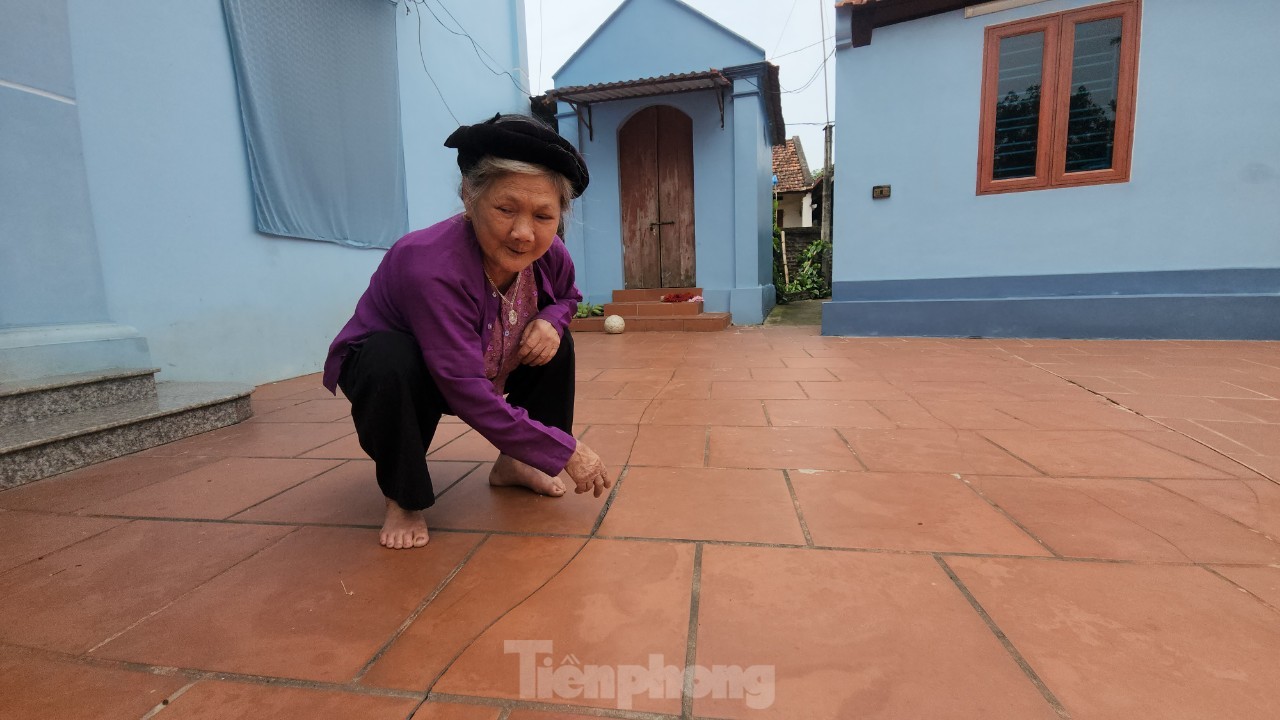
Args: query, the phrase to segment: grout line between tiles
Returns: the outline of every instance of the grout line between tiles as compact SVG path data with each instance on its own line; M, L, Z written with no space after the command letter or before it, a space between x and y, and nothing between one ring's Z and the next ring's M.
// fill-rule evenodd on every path
M492 463L495 461L485 461L481 462L473 461L437 461L440 462L473 462L474 464L471 468L463 473L456 479L435 495L437 503L443 495L461 483L486 463Z
M621 720L678 720L680 716L660 713L555 703L442 693L430 693L424 702L440 702L485 707L498 707L507 712L519 709L570 714L590 717L613 718Z
M703 544L695 544L694 563L692 575L690 609L682 693L682 720L691 720L693 710L695 677L700 605Z
M782 471L793 505L794 509L805 539L806 546L812 548L814 545L810 532L788 470L784 469Z
M934 559L961 593L1018 666L1041 694L1044 699L1062 720L1070 720L1070 714L1052 692L968 588L941 556L935 555Z
M339 469L350 463L351 459L339 461L336 465L305 478L277 492L233 513L227 519L243 514L276 498L320 476Z
M703 468L710 467L709 457L710 453L711 433L711 425L705 426L704 443L703 464Z
M167 609L188 596L244 563L277 546L285 540L298 532L302 528L297 528L285 533L279 538L267 544L173 598L160 607L155 609L131 623L126 627L111 635L86 651L80 656L86 658L92 653L128 632L139 625Z
M1218 516L1246 530L1259 535L1273 542L1280 542L1280 540L1264 531L1250 526L1236 518L1219 511L1192 498L1162 484L1160 480L1177 480L1166 478L1139 479L1139 481L1155 487L1163 491L1190 502L1198 507ZM1238 482L1249 488L1254 496L1254 502L1260 506L1263 504L1256 491L1249 487L1245 479L1238 478L1234 480L1206 480L1205 482L1223 483Z
M1252 591L1219 572L1214 568L1207 564L1201 563L1198 567L1218 577L1252 598L1274 612L1280 614L1280 608L1274 605Z
M513 708L508 708L503 709L496 720L508 720L512 712ZM411 717L406 720L412 720Z
M186 684L164 699L139 719L142 720L149 720L157 715L162 711L167 708L180 697L195 686L199 682L199 678Z
M1055 557L1062 558L1062 554L1058 552L1010 513L983 493L960 473L952 474L982 500Z
M870 471L869 467L862 459L850 442L844 435L839 428L832 428L841 441L854 457L855 459L864 471Z
M447 576L440 581L437 585L418 605L354 676L352 683L360 683L377 662L425 610L432 601L446 588L468 563L487 542L492 535L486 535L468 551Z

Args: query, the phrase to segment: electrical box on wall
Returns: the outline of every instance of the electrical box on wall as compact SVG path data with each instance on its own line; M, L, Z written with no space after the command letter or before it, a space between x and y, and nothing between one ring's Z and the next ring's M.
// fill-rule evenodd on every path
M878 185L872 187L872 199L885 199L890 197L891 191L891 185Z

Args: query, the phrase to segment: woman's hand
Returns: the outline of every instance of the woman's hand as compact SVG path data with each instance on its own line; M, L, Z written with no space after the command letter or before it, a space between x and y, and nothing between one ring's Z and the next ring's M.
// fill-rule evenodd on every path
M548 321L541 319L535 319L526 326L522 336L519 359L522 364L534 366L540 366L545 364L555 357L559 347L561 339L554 327Z
M575 484L575 493L580 494L587 492L593 492L594 497L600 497L603 492L613 486L613 482L599 456L582 442L579 442L565 469L568 474Z

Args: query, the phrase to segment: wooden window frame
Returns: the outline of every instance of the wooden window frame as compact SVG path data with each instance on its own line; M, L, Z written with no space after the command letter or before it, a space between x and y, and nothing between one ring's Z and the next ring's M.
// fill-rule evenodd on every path
M1140 20L1141 0L1122 0L988 27L985 32L982 79L977 194L988 194L1125 182L1130 179ZM1120 67L1117 87L1114 146L1111 169L1066 173L1066 142L1070 103L1070 83L1074 57L1075 28L1078 23L1119 17L1122 22ZM994 180L994 153L1000 41L1006 37L1044 32L1040 115L1037 142L1036 175L1028 177Z

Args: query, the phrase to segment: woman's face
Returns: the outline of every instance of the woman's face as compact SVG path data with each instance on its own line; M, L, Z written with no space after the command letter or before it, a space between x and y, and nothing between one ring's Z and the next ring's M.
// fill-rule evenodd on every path
M494 180L487 193L477 199L468 213L484 256L485 268L490 275L503 275L505 279L529 266L549 249L558 228L560 217L560 196L553 182L545 176L511 173Z

